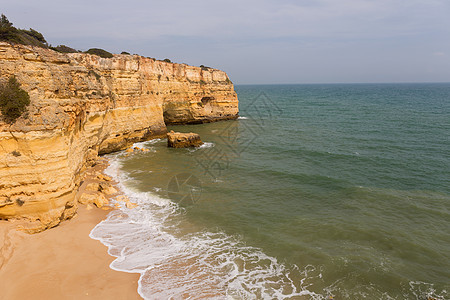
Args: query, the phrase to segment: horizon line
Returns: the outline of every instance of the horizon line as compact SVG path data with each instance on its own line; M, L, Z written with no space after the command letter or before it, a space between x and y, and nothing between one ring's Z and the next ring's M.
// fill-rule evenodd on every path
M322 82L302 83L234 83L233 81L233 85L242 85L240 86L247 85L327 85L348 84L362 84L415 84L450 84L450 81L417 81L408 82L404 81L406 82L326 82L320 83Z

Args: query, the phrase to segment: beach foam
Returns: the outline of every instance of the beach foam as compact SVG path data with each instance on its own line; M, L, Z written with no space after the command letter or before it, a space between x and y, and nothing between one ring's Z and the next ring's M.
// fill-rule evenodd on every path
M116 179L120 188L138 208L129 209L124 206L110 213L107 219L98 224L91 232L90 237L99 240L108 247L109 254L117 258L109 265L114 270L140 274L138 293L145 299L163 298L252 299L288 299L294 297L310 299L327 299L336 294L348 298L372 296L383 299L395 299L375 285L363 286L357 283L353 287L344 283L351 281L354 274L350 273L334 282L325 283L322 267L308 265L302 269L294 265L287 265L264 253L261 249L245 245L239 237L231 236L219 231L213 232L196 228L183 217L186 212L179 205L152 192L142 192L133 187L136 183L132 177L133 171L129 174L121 170L121 164L127 160L121 153L109 155L110 166L105 170L106 174ZM447 299L448 294L446 290L437 291L432 284L412 281L408 284L401 287L401 292L406 298L410 296L419 297L426 295L438 299ZM389 268L391 262L387 261L381 268Z
M98 224L91 232L91 238L99 240L108 247L110 255L117 257L111 264L111 268L119 271L140 273L139 290L140 295L145 298L193 297L198 298L228 298L232 299L253 298L281 298L308 295L315 299L324 298L309 291L292 278L291 270L274 258L265 254L259 249L244 245L239 238L233 237L221 232L194 231L180 236L178 229L183 225L182 217L183 211L175 203L148 192L140 192L132 188L130 178L120 171L120 161L118 155L110 157L110 165L105 172L119 181L119 186L132 202L138 203L138 207L133 209L122 208L110 213L107 219ZM299 277L300 272L293 277Z

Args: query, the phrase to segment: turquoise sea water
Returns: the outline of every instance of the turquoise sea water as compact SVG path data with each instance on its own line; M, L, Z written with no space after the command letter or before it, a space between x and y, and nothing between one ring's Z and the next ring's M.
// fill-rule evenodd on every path
M138 145L151 151L127 156L123 153L110 155L111 165L108 172L120 180L120 184L131 200L140 203L137 209L115 211L90 234L109 246L111 254L118 257L112 265L113 269L141 273L139 293L147 299L175 298L294 299L389 299L450 299L450 84L338 84L334 85L264 85L235 87L241 104L239 120L188 126L175 126L168 128L178 131L199 133L206 144L197 149L167 149L165 140L154 140Z

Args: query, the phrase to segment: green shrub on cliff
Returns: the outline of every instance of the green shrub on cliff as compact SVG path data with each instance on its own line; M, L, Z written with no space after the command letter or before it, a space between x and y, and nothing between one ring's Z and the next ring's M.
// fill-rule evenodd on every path
M6 83L0 83L0 108L4 121L11 124L15 122L27 109L27 107L30 103L30 98L27 92L21 88L19 83L15 77L16 76L11 76Z
M80 52L77 50L72 48L65 45L59 45L55 47L51 47L49 48L58 52L65 53L75 53Z
M0 41L4 41L12 43L28 45L37 46L44 48L48 48L47 42L44 37L41 33L31 28L28 30L23 29L19 29L13 26L13 25L3 13L0 18Z
M42 43L47 44L47 42L44 37L43 34L31 28L28 30L22 29L21 31L34 38L37 40Z
M114 55L105 50L97 48L92 48L88 50L85 53L91 54L99 56L103 58L112 58L113 56Z

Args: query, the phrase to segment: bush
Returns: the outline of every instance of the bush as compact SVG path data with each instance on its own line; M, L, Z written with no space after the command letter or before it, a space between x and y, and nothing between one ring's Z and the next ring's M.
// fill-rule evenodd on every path
M171 63L171 60L167 58L166 58L162 61L169 63Z
M121 54L126 55L130 55L130 53L125 51L122 51Z
M97 48L92 48L88 50L85 53L91 54L99 56L103 58L112 58L113 56L114 55L105 50Z
M7 83L0 84L0 108L3 118L6 122L11 124L15 122L27 109L27 107L30 103L30 98L27 92L21 88L15 76L11 76Z
M77 51L77 50L67 46L63 45L59 45L55 47L49 47L53 50L58 51L56 52L67 53L76 53L80 51Z

